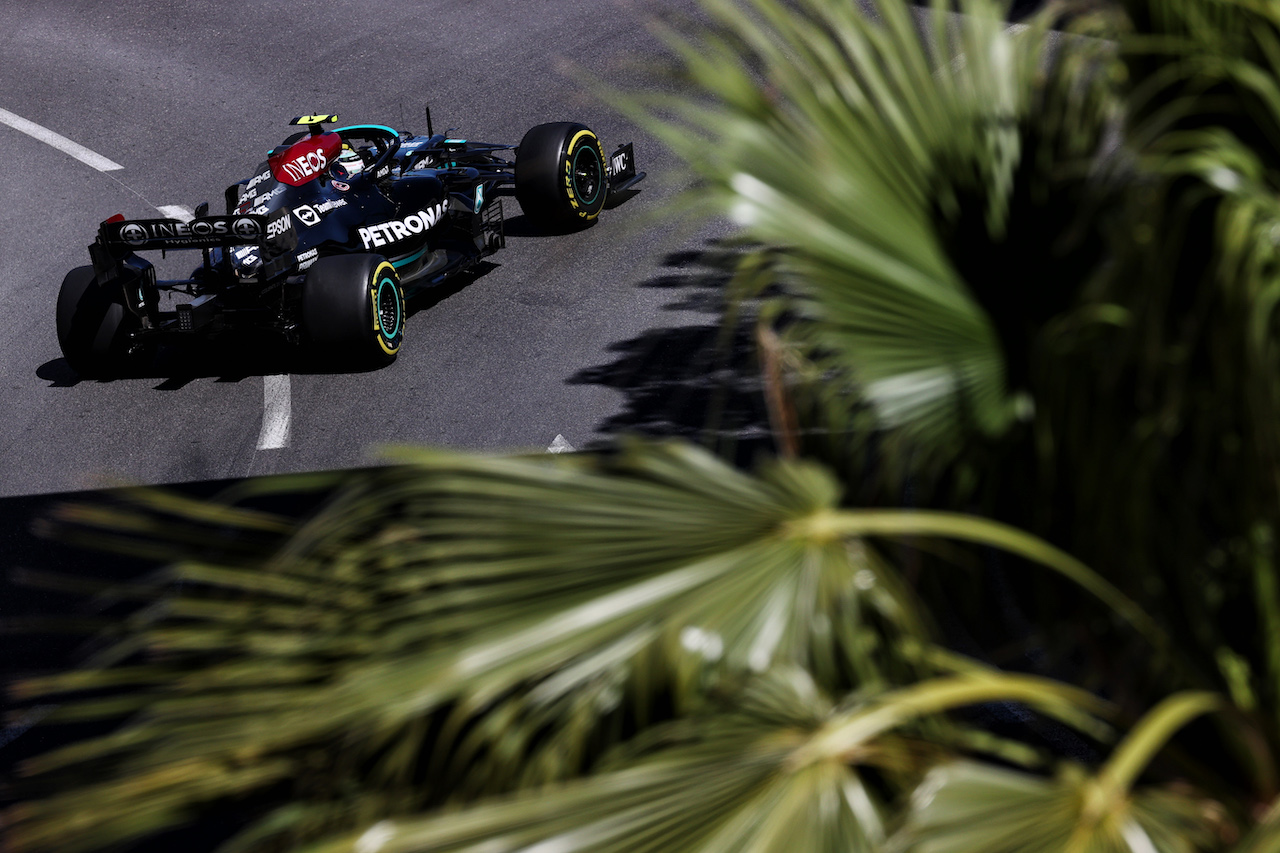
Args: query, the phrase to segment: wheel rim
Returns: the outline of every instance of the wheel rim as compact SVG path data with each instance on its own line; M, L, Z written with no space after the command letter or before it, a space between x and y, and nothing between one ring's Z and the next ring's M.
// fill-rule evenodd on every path
M380 326L386 338L392 339L398 334L401 319L398 295L395 285L390 279L384 278L379 283L379 296L378 301Z
M600 158L594 148L589 145L583 145L575 152L573 160L574 192L585 204L590 205L594 203L600 191L602 183L602 164Z
M383 349L391 353L397 345L403 318L403 308L398 287L394 279L389 276L382 276L378 281L375 302L378 314L378 329Z

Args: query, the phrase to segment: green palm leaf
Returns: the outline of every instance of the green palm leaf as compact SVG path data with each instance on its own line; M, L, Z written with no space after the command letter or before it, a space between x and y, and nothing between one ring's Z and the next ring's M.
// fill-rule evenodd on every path
M1215 827L1205 817L1214 813L1201 800L1168 791L1142 789L1098 814L1087 814L1085 803L1090 799L1092 779L1077 768L1067 768L1054 778L1047 779L995 766L963 761L934 770L917 792L907 830L892 849L917 853L1074 853L1188 853L1215 848Z
M925 717L957 707L994 700L1015 700L1053 708L1068 705L1080 713L1099 709L1101 703L1087 694L1040 679L991 675L931 681L857 700L846 709L832 705L802 671L779 669L757 679L734 702L736 710L677 725L668 739L681 741L648 754L630 747L591 779L470 808L463 813L385 821L357 834L313 847L311 853L335 853L374 846L382 853L496 853L521 850L594 851L601 853L649 853L689 851L724 853L800 850L826 853L881 850L885 839L885 816L875 770L896 767L913 746L890 732Z
M1046 853L1053 850L1068 853L1185 853L1216 848L1223 815L1221 807L1206 798L1171 788L1133 788L1139 774L1174 733L1194 717L1221 707L1221 698L1207 693L1188 693L1171 697L1142 719L1100 771L1092 777L1076 766L1068 766L1052 779L998 767L962 761L935 769L915 794L906 827L895 843L895 849L924 853Z
M771 257L773 273L797 299L789 306L828 383L835 371L856 381L859 398L871 406L877 427L909 435L918 452L951 458L957 437L1001 435L1027 406L1008 389L1005 361L1025 354L1006 351L988 310L1002 301L1023 299L1007 281L967 280L954 255L957 245L963 252L1003 251L1016 172L1024 158L1058 157L1042 169L1058 168L1063 157L1090 154L1109 106L1103 101L1067 97L1041 105L1036 99L1045 20L1017 33L1006 30L996 3L962 2L963 27L938 4L914 18L904 3L876 3L871 16L852 3L718 0L707 5L726 35L674 42L702 99L684 111L664 99L649 103L652 110L681 115L680 121L657 128L708 183L706 197L737 221L751 238L785 250ZM1028 153L1020 126L1034 111L1041 126L1063 114L1076 118ZM1078 75L1053 67L1067 93ZM970 214L979 222L972 233L953 230Z
M68 704L65 714L79 718L143 711L118 733L33 759L27 770L47 774L91 763L112 769L101 781L20 806L10 816L26 845L78 849L166 826L195 805L303 774L332 773L330 820L349 824L352 810L342 786L356 784L374 812L474 797L571 778L590 768L593 754L664 715L693 713L727 679L780 666L805 668L825 691L879 690L929 672L928 626L875 549L853 537L860 514L836 512L837 487L818 467L798 463L769 465L756 477L745 476L693 447L635 445L611 457L495 459L405 450L407 465L367 476L261 565L238 568L190 563L174 569L184 583L157 620L141 622L136 638L156 659L151 666L29 682L26 692L107 688L118 681L136 685L129 693ZM870 516L862 533L958 536L989 545L1027 548L1026 542L997 525L951 517ZM314 801L305 821L319 821ZM1051 550L1027 555L1058 560Z
M811 465L778 465L752 479L689 447L636 447L605 459L489 459L406 451L413 464L370 476L261 564L238 567L186 563L172 570L184 584L162 611L151 610L136 638L156 660L127 674L138 687L128 695L69 704L63 713L80 717L146 710L121 732L34 759L28 772L51 773L91 761L114 769L103 781L21 806L10 815L26 845L78 849L168 825L192 805L298 775L318 757L325 768L369 766L363 785L386 794L384 805L405 796L433 802L573 776L585 769L590 755L671 702L680 710L697 703L718 672L749 672L780 665L804 666L830 687L883 684L912 677L926 629L911 600L872 548L797 533L791 522L833 507L839 492L830 477ZM122 677L108 672L29 682L25 692L104 688Z

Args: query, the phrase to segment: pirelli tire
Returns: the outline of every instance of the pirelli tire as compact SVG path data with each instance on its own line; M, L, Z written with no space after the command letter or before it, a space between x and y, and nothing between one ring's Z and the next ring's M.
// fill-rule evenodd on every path
M83 266L74 269L64 277L57 300L56 323L58 341L66 362L79 375L86 378L108 378L125 373L129 365L129 352L132 345L132 332L141 327L140 321L123 303L123 292L118 284L104 286L98 282L92 266Z
M603 149L596 134L582 123L558 122L536 125L525 134L517 150L515 166L516 196L526 217L554 228L584 227L594 222L604 206L609 188Z
M394 266L380 255L354 254L320 258L308 270L302 293L302 325L308 340L322 358L335 360L350 367L374 367L388 364L396 358L404 338L406 311L404 291Z

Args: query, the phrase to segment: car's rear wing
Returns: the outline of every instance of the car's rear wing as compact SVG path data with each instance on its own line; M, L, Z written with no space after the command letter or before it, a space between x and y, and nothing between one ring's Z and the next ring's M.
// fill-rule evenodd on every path
M201 249L221 246L260 245L265 243L268 232L265 216L246 214L231 216L205 216L185 222L175 219L122 220L102 222L97 240L106 247L132 250L163 249Z
M89 248L93 266L103 281L110 281L119 262L133 252L149 250L176 250L197 249L206 250L219 247L256 246L261 249L264 265L283 257L296 246L296 235L285 211L269 221L267 216L252 214L217 216L201 216L186 222L171 218L163 219L129 220L113 217L100 225L97 239Z

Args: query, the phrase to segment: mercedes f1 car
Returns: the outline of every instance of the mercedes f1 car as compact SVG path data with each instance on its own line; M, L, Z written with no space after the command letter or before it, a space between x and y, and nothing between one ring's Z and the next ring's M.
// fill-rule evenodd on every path
M623 198L645 175L636 171L632 144L621 145L607 158L598 138L587 126L571 122L541 124L528 131L518 145L489 144L432 132L429 110L426 135L413 135L380 125L353 125L330 130L336 115L303 115L290 123L303 127L270 152L255 174L225 190L226 215L208 215L208 203L198 206L191 221L172 219L125 220L120 214L103 222L89 250L92 264L72 270L63 281L57 304L57 335L65 360L81 376L104 377L118 374L162 336L211 334L246 328L274 330L291 343L312 345L352 367L375 366L393 361L404 340L406 295L471 267L505 246L502 197L514 194L527 218L556 231L592 224L607 203ZM161 280L141 250L200 249L204 260L186 280Z

